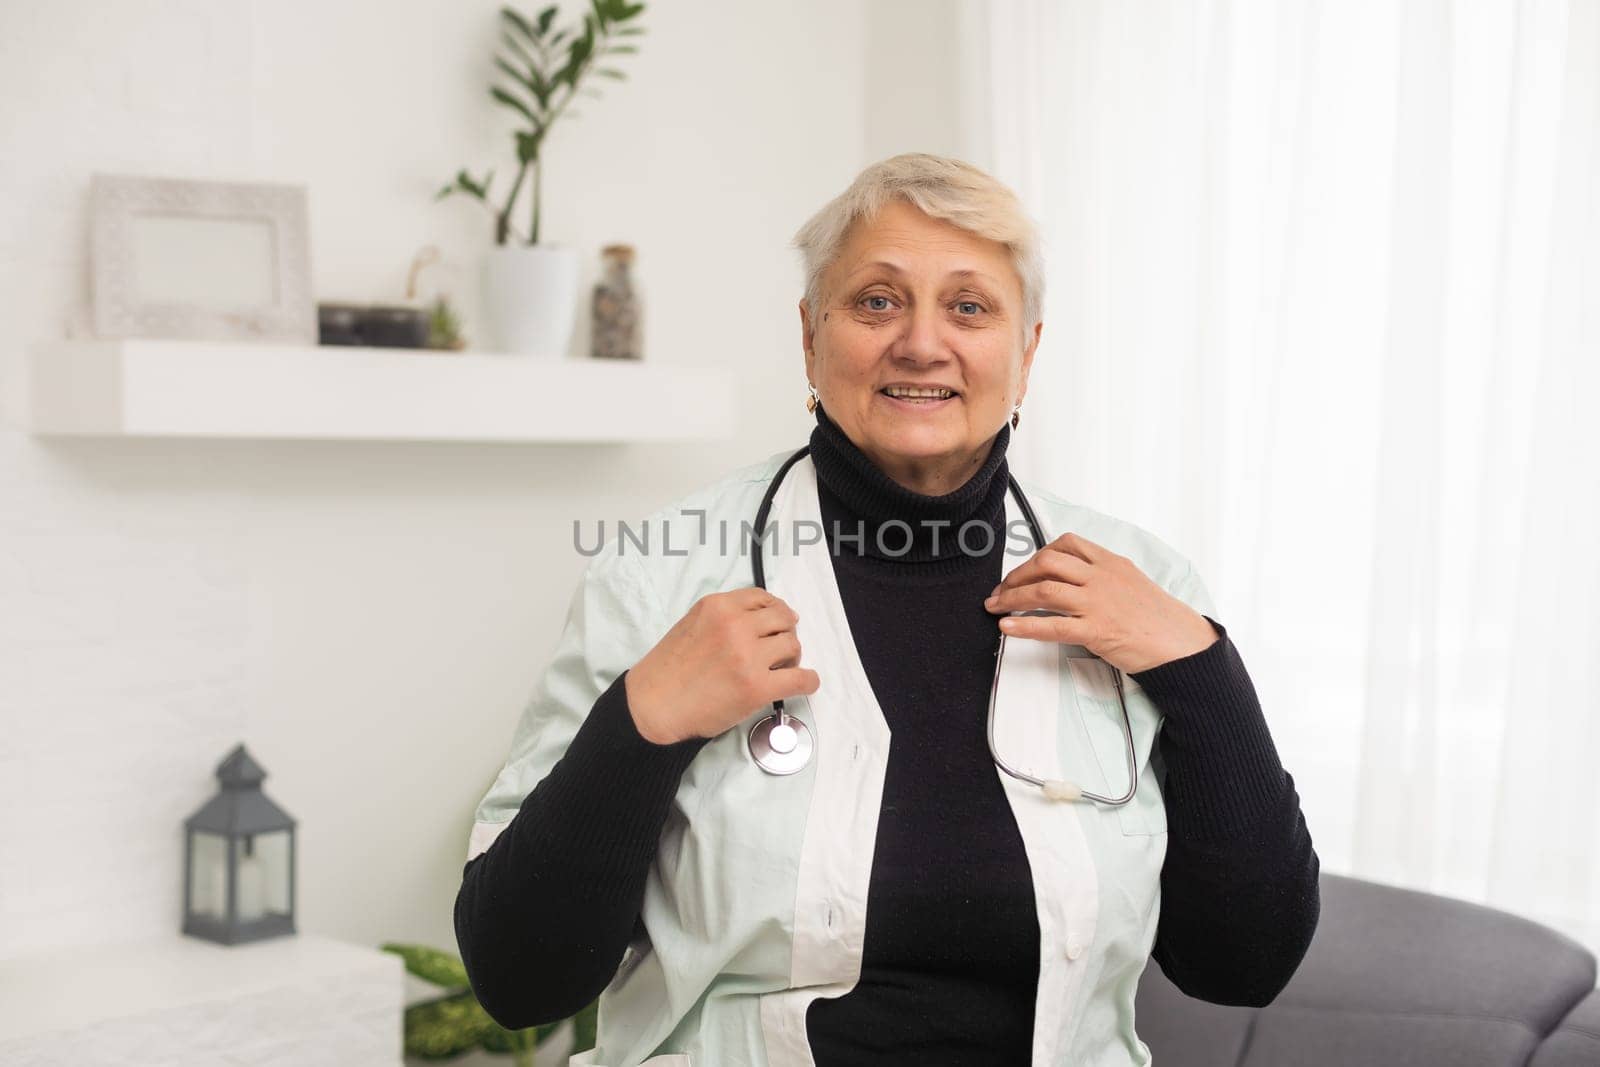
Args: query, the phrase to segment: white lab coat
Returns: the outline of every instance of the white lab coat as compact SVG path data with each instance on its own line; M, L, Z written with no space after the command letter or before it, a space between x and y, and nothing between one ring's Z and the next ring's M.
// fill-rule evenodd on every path
M803 664L820 675L819 692L785 701L813 732L815 752L805 769L788 777L765 774L748 755L746 731L770 706L705 744L684 773L646 885L641 917L648 935L631 945L601 998L597 1046L571 1063L607 1067L639 1065L812 1065L804 1026L811 1000L844 994L859 979L877 823L891 736L857 654L821 530L815 471L808 455L790 468L772 505L764 554L767 587L797 611ZM1139 1067L1151 1058L1134 1030L1134 995L1156 933L1166 822L1155 736L1163 716L1133 679L1123 678L1139 767L1138 795L1120 809L1053 800L996 769L1020 829L1033 876L1041 940L1032 1065ZM740 469L646 518L647 553L618 538L590 561L556 651L516 729L509 759L475 814L468 859L485 850L561 755L601 691L642 657L701 595L753 585L746 538L767 485L790 451ZM1126 791L1125 749L1112 667L1078 647L1014 638L1007 643L997 708L997 746L1014 766L1110 796ZM1152 534L1020 481L1049 541L1069 530L1129 558L1162 587L1200 612L1216 616L1207 591L1187 560ZM1021 512L1008 492L1006 573L1034 554Z

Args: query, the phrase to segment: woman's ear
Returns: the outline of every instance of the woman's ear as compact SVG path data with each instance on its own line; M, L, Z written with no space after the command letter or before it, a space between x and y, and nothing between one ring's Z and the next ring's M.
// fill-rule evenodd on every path
M807 303L803 297L799 302L802 334L802 344L805 357L807 379L814 381L813 368L815 360L814 343L814 324L811 320Z
M1024 351L1022 362L1017 403L1021 403L1026 393L1029 375L1034 357L1042 332L1042 320L1034 325L1031 338L1028 342Z

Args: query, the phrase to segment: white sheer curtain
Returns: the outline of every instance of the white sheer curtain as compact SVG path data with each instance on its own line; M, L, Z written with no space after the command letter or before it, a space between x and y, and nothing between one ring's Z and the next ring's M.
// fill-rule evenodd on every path
M1050 282L1042 341L1012 452L1018 468L1082 503L1139 523L1195 559L1254 678L1326 869L1488 903L1541 920L1600 950L1600 333L1600 3L1595 0L1260 0L966 0L962 13L972 159L1018 189L1046 230Z

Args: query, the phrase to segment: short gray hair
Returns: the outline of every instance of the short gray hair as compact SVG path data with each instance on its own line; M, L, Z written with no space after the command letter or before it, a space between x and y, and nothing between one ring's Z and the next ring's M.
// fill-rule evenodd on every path
M1041 318L1044 290L1044 264L1037 227L1012 189L979 168L962 160L923 153L905 153L877 162L860 172L848 188L812 216L794 236L793 245L801 251L805 276L805 300L814 320L819 314L823 298L822 279L827 268L836 260L854 222L871 218L893 198L903 199L931 217L944 220L977 235L1005 244L1021 284L1025 336Z

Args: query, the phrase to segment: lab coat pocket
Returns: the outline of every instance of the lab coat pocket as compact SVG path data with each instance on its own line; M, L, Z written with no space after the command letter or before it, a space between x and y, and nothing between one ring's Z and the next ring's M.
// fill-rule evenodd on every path
M1127 792L1130 780L1128 742L1124 732L1123 705L1125 701L1132 735L1134 775L1138 781L1134 798L1114 809L1123 835L1134 836L1158 834L1167 831L1166 813L1159 785L1149 759L1159 717L1138 683L1122 676L1122 698L1118 695L1117 669L1099 657L1066 657L1063 661L1070 676L1072 708L1068 714L1069 730L1065 731L1072 743L1085 746L1093 759L1069 761L1068 765L1083 768L1079 786L1104 796L1117 797ZM1095 801L1080 801L1106 810L1108 806Z

